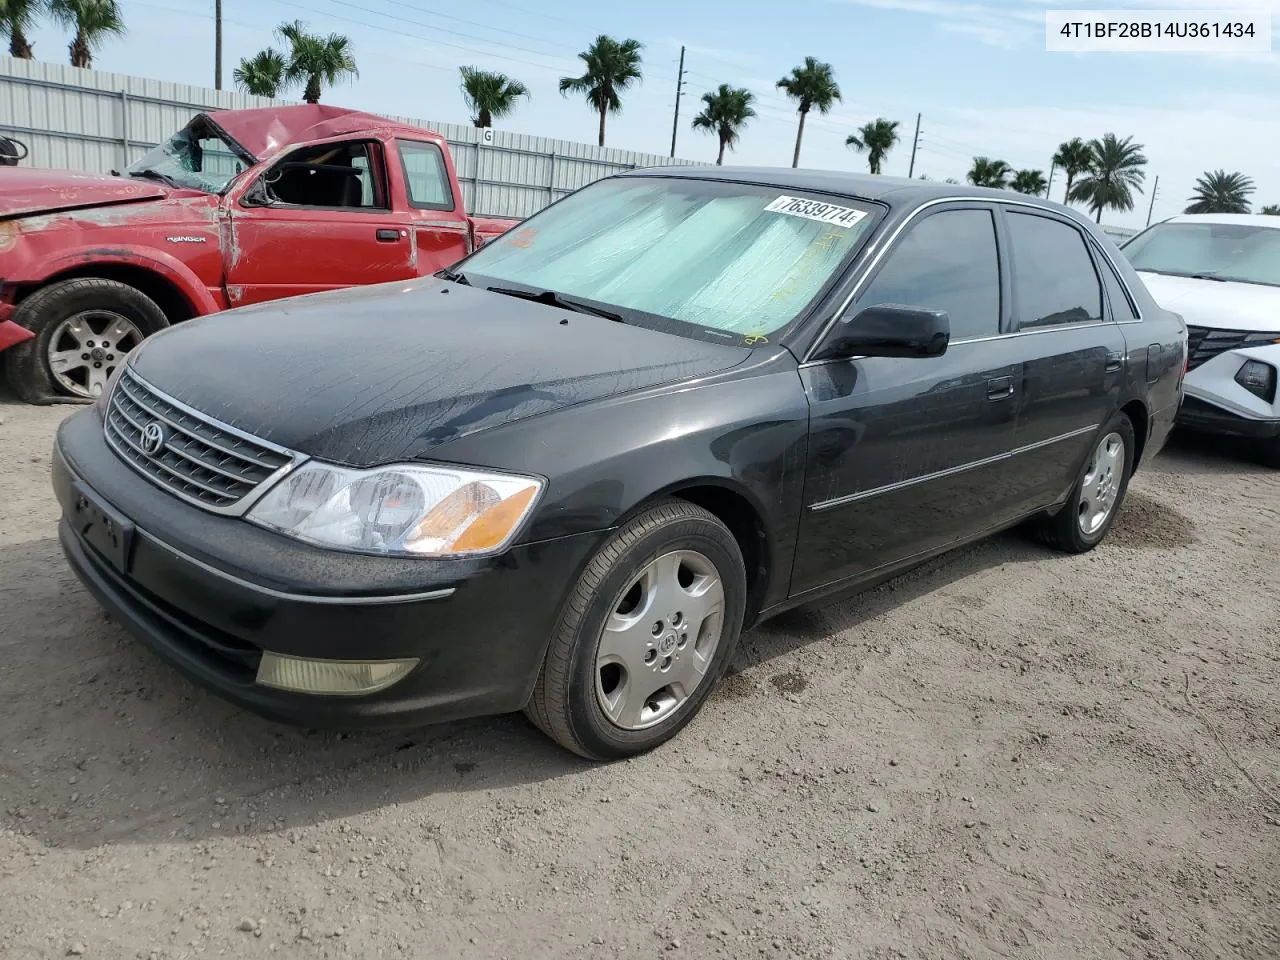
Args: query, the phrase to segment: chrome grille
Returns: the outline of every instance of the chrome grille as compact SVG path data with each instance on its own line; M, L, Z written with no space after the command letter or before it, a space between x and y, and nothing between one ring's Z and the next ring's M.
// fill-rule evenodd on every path
M251 437L203 415L151 387L125 367L112 392L105 417L105 435L110 446L125 462L160 486L182 498L213 511L237 513L248 507L248 499L265 481L295 464L295 454Z
M1266 345L1280 341L1280 332L1262 332L1213 329L1188 325L1188 370L1194 369L1224 352L1245 347Z

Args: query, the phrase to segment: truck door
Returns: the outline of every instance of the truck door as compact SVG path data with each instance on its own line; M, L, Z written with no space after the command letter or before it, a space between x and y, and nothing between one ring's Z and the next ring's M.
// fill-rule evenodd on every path
M230 204L231 241L223 252L229 304L236 306L323 290L406 279L418 275L408 214L392 205L382 144L376 141L351 139L310 144L287 152Z
M428 275L457 262L471 251L470 225L461 196L457 196L454 186L457 182L447 157L439 145L430 141L398 138L394 143L399 155L398 172L406 203L411 212L412 227L417 256L417 272L421 275Z

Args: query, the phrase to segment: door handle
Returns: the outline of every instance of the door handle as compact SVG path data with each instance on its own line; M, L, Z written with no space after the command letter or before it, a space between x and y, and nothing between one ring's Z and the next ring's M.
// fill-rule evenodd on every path
M1106 356L1105 369L1106 372L1116 372L1122 369L1124 364L1125 356L1122 351L1109 351Z
M380 228L376 230L376 239L380 242L397 242L401 237L401 231L390 228Z
M990 400L1000 400L1012 396L1014 389L1012 377L1006 376L1004 377L995 378L987 380L987 398Z

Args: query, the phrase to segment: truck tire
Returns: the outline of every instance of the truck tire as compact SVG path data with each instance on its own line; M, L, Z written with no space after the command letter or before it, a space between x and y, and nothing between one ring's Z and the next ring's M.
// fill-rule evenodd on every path
M165 315L156 303L138 289L117 281L98 278L77 278L52 283L23 299L14 314L13 321L37 334L34 338L4 351L6 377L19 398L30 403L91 402L104 386L109 375L144 338L170 325Z

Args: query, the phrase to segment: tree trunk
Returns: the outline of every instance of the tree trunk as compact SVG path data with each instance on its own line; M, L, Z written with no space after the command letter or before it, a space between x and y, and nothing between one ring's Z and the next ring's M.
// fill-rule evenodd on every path
M1064 205L1070 203L1070 194L1073 182L1073 175L1069 171L1066 176L1066 181L1064 199Z
M801 145L804 129L807 111L801 110L800 115L794 151L792 167L797 168L800 155Z
M719 139L719 150L716 165L722 165L727 143L727 138L722 134Z
M30 60L34 59L33 51L31 46L24 34L18 27L11 27L10 55L15 58Z
M70 62L73 67L90 68L92 60L92 56L87 37L83 30L79 30L75 38L69 46L70 54Z
M478 112L478 116L476 120L476 126L480 128L492 127L492 116L488 108L481 107Z
M1095 207L1095 222L1100 225L1101 214L1102 210L1102 206Z
M303 97L307 103L315 104L319 102L321 94L321 77L317 74L312 74L308 78Z
M605 144L606 115L607 107L602 105L599 110L599 122L598 145L603 148Z

